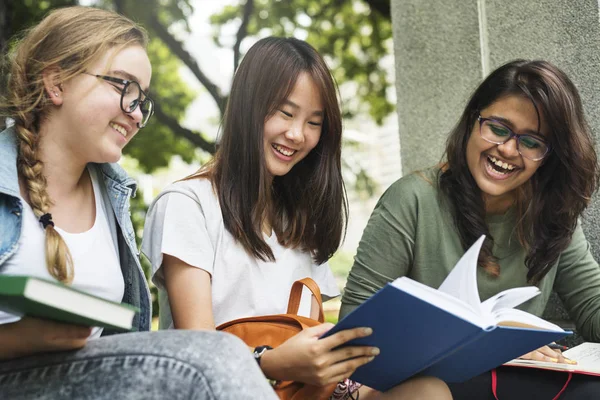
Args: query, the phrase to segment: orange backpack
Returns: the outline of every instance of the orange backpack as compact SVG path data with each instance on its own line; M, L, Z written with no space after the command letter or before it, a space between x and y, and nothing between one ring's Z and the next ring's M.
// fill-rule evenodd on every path
M237 319L220 325L215 329L233 334L243 340L251 348L263 345L267 345L275 348L296 334L306 328L324 323L324 317L321 294L318 285L310 278L305 278L294 282L291 290L286 314L272 315ZM335 383L323 387L315 386L293 381L282 381L274 389L281 400L328 400L336 387ZM319 304L319 319L317 320L297 315L304 285L309 288Z

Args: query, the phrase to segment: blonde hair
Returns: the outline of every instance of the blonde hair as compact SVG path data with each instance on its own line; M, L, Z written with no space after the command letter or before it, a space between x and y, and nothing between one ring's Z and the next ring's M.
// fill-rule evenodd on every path
M18 140L18 171L25 184L30 203L35 214L39 218L48 212L52 202L47 192L47 183L42 162L38 158L39 130L41 122L48 112L52 104L47 96L43 79L43 72L49 68L56 69L59 82L63 82L82 72L106 53L110 49L116 46L125 47L132 45L139 45L146 48L148 40L145 30L130 20L114 12L88 7L75 6L53 10L39 24L27 31L11 53L9 61L10 74L8 81L6 96L0 107L1 116L13 118ZM52 224L44 224L46 239L45 251L48 271L53 277L65 283L71 283L74 276L72 261L68 247Z

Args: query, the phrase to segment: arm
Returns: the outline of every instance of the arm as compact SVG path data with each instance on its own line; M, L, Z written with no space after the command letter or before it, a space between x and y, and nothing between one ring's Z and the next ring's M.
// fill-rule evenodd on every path
M559 295L570 315L576 323L577 329L586 340L598 342L600 338L600 267L591 254L589 244L579 223L569 246L560 256L557 272L554 284L554 289Z
M413 262L413 255L416 232L417 212L417 199L411 187L407 187L405 178L392 185L381 197L373 212L363 233L347 282L342 299L342 306L340 312L340 319L346 315L374 294L386 284L401 276L407 275ZM420 179L413 177L408 177L412 179Z
M209 273L204 270L193 267L179 259L175 257L165 254L163 258L162 268L164 269L165 284L168 294L175 329L215 329L215 325L212 310L211 277Z

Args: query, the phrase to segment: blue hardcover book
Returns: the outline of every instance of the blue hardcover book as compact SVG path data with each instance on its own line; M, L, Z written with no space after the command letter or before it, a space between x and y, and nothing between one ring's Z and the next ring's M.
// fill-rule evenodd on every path
M479 297L476 280L478 254L485 237L483 235L465 254L437 290L405 277L400 278L387 285L340 321L325 337L342 330L357 327L372 327L374 332L371 336L353 341L347 344L377 346L382 351L373 361L357 369L351 379L384 392L416 374L435 376L447 382L459 382L464 381L571 333L534 315L513 308L539 294L539 289L535 287L514 288L502 292L482 303Z

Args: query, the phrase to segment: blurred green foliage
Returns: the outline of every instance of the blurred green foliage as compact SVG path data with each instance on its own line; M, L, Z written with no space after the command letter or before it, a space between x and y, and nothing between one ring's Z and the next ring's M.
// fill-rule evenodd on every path
M153 69L151 87L149 95L158 102L163 110L170 116L178 121L184 117L185 111L196 95L181 78L178 72L182 62L172 55L169 50L159 39L153 38L148 46L148 53ZM125 149L125 153L139 161L140 168L145 172L149 173L158 168L167 166L173 155L178 155L186 162L192 162L196 157L196 149L184 138L178 136L155 116L150 121L147 127L140 131L133 141Z
M361 0L296 0L292 1L272 0L254 0L252 13L249 19L247 31L248 37L279 36L297 36L302 37L317 49L326 59L339 85L350 82L356 86L356 101L346 101L343 105L344 117L351 117L361 113L367 113L379 124L395 109L385 94L390 84L387 73L380 64L381 59L391 54L391 44L392 32L390 19L377 12L372 11L366 2ZM222 40L224 28L240 19L246 2L242 1L237 5L226 6L221 13L212 16L211 21L214 26L214 39L216 44L223 47L228 47Z

